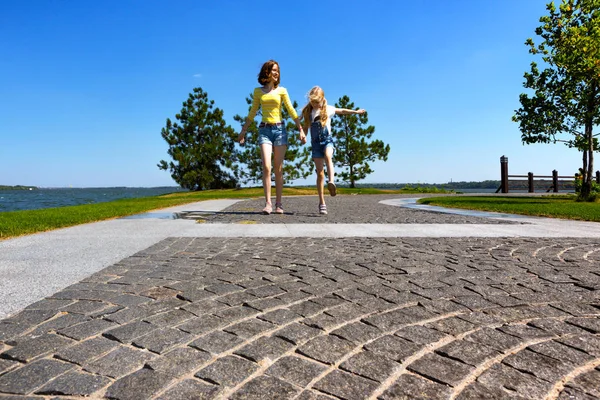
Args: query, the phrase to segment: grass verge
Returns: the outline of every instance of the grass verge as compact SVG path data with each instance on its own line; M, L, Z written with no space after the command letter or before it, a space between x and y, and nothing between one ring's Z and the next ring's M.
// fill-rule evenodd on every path
M73 206L32 210L0 212L0 240L18 236L30 234L87 223L116 218L199 201L214 199L251 198L264 196L262 187L252 188L217 190L210 190L195 192L181 192L157 196L129 199L123 199L110 202ZM385 190L366 188L353 189L338 187L338 194L386 194L409 193L425 193L424 189L418 188L407 190ZM284 196L303 195L317 195L316 187L288 187L284 189ZM439 190L430 190L429 192L444 192Z
M535 216L591 221L600 222L600 204L591 202L577 202L575 195L555 195L551 196L521 197L497 196L468 196L434 197L419 199L417 203L454 208L477 210Z

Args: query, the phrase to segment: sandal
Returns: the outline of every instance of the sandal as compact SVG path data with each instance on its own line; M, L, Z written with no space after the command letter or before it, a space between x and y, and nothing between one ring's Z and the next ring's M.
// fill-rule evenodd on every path
M275 213L278 214L284 214L284 211L282 207L282 203L276 203L276 208Z
M266 215L270 215L272 212L272 205L268 203L267 203L265 207L263 208L262 213Z
M327 206L324 204L320 204L319 207L319 214L326 215L327 215L328 211L327 213Z
M330 181L329 183L328 181L328 188L330 195L330 196L335 197L336 195L336 187L335 183Z

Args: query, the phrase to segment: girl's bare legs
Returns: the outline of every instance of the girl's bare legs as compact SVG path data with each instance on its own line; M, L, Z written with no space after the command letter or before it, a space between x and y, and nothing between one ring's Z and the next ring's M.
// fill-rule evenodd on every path
M317 176L317 183L316 183L319 199L319 205L325 204L324 191L324 158L313 158L315 164Z
M265 200L268 205L271 205L271 166L272 144L262 144L260 147L261 151L262 165L262 177Z
M335 175L333 161L333 147L329 146L325 150L325 162L327 163L328 181L328 189L331 196L336 196Z
M334 171L333 160L332 161L333 155L333 148L331 147L326 147L325 152L325 160L327 164L327 167L329 182L334 182L335 175Z
M276 204L282 204L283 178L283 164L287 148L287 145L280 146L274 146L274 169L276 185Z

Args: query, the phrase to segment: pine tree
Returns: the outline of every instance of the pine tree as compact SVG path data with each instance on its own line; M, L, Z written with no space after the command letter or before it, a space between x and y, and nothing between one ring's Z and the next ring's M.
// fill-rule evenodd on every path
M214 108L214 101L208 99L208 95L200 88L195 88L184 103L180 113L176 114L175 118L179 123L166 119L166 126L161 131L162 136L169 146L168 153L171 157L172 161L161 160L157 167L162 170L169 170L174 181L184 188L192 190L231 188L237 186L238 167L235 163L237 152L235 148L236 135L233 129L224 122L222 109Z
M337 115L331 120L332 134L336 142L334 156L334 162L336 167L342 168L341 172L336 171L336 175L343 181L348 182L350 187L354 188L356 182L365 178L370 174L374 172L369 163L378 160L386 161L391 147L380 140L367 141L374 135L375 127L370 125L365 127L368 122L368 115L365 113L361 115L352 114L350 115ZM336 108L356 109L354 105L350 100L348 96L342 96L335 105Z

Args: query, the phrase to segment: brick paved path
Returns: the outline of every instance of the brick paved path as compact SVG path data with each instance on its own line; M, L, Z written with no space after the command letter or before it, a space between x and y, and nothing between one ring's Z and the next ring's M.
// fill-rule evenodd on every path
M591 239L401 238L173 238L160 242L57 293L0 322L0 399L67 399L83 397L122 399L367 399L429 398L438 399L600 399L600 242ZM454 216L403 209L406 215L422 216L434 223L437 216L446 223ZM352 197L337 196L338 204L352 205ZM232 207L232 221L244 203ZM226 212L213 217L223 223ZM370 202L362 196L357 202Z

